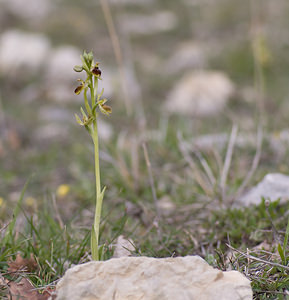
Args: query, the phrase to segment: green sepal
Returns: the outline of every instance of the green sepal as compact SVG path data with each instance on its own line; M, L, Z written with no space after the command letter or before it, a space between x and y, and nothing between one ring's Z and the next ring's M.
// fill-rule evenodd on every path
M81 120L77 114L75 114L75 116L76 120L79 125L83 126L84 124Z
M80 57L83 64L83 66L82 66L84 70L88 73L90 72L89 68L83 56L81 55Z
M83 70L83 66L75 65L77 66L74 66L73 70L76 72L82 72Z
M112 111L111 107L107 105L102 104L98 106L100 107L99 108L101 112L102 113L108 116L110 115Z
M84 120L88 119L88 118L82 107L81 106L80 110L82 114Z
M104 92L104 91L103 87L102 90L100 94L98 94L97 101L97 102L101 101L99 99L101 98ZM106 101L108 100L104 99L102 99ZM104 101L104 103L105 103L105 102Z
M88 53L85 52L87 51L84 51L83 56L83 58L87 67L88 67L89 73L91 73L91 71L90 70L93 63L93 55L92 51Z
M91 116L87 116L85 112L81 106L80 110L82 114L83 118L82 125L90 125L94 119L94 117L90 115Z

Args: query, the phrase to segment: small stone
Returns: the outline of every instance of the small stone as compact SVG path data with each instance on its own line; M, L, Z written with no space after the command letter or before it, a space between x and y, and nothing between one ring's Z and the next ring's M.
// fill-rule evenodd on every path
M161 215L164 216L169 216L173 214L171 213L174 213L176 209L176 205L172 202L171 198L167 195L166 195L157 201L157 206L159 210Z
M165 104L165 109L169 112L202 117L215 115L222 111L234 92L234 85L225 73L214 71L194 71L184 75L171 91Z
M131 239L125 239L123 235L121 235L117 238L116 242L113 257L115 258L126 257L131 256L135 249L133 242Z
M262 197L269 200L274 201L280 198L280 202L283 203L289 200L289 176L279 173L270 173L265 176L261 182L251 189L248 192L238 199L237 204L243 206L248 206L253 204L257 205L261 203Z
M150 300L154 299L163 300L189 300L193 299L204 300L214 299L231 300L247 300L252 299L252 290L250 286L250 281L243 275L236 271L223 272L210 266L201 258L197 256L185 256L187 257L167 258L133 257L128 257L114 258L107 261L95 261L76 266L68 270L59 282L57 286L57 300L141 300Z

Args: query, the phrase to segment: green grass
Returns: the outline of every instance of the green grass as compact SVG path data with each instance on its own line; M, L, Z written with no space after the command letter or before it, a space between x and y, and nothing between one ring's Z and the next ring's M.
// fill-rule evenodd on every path
M197 183L191 169L178 149L179 142L175 128L169 125L169 134L164 141L148 141L148 151L155 179L157 198L168 196L176 208L173 213L162 217L159 223L159 230L153 225L156 215L148 174L141 145L136 148L140 156L134 161L130 144L125 144L117 151L116 144L103 144L102 149L113 158L113 163L105 160L101 161L104 182L108 187L101 226L101 242L104 246L103 258L108 259L113 255L113 245L117 237L122 234L132 239L136 247L135 254L159 257L186 255L199 255L205 258L210 264L223 270L237 269L251 279L256 299L275 299L276 295L281 296L288 287L288 271L281 268L289 260L287 245L283 245L288 220L287 212L289 208L288 204L281 205L277 200L266 206L264 201L258 206L243 209L227 208L220 195L218 186L221 170L211 152L202 151L202 156L208 163L217 181L217 186L208 193ZM93 172L89 158L82 155L87 152L81 145L68 148L71 157L80 157L79 161L73 163L73 176L67 177L67 183L72 186L67 196L56 196L56 187L45 192L35 189L41 179L37 176L32 177L25 186L18 200L13 206L13 210L6 207L9 216L4 219L10 224L1 231L4 237L1 241L1 271L8 278L15 278L7 270L9 260L16 258L16 254L20 253L23 258L35 257L39 268L32 274L28 275L36 286L43 287L57 281L70 266L90 260L90 230L93 219ZM239 167L251 161L254 151L237 147L234 153L228 184L228 192L233 196L248 171ZM278 230L284 256L279 255L273 230ZM139 209L140 214L134 214L126 209L126 202L130 202ZM36 199L37 205L30 207L25 201L28 194ZM199 174L206 176L201 164L193 154ZM271 169L263 162L258 171L266 173ZM255 247L265 241L269 246L263 251ZM248 250L250 255L263 259L266 263L247 258ZM224 160L226 149L218 150L220 157ZM130 136L127 141L138 143L136 137ZM271 154L266 147L264 153L270 158ZM134 168L139 170L138 176L134 176ZM277 263L282 266L272 267L271 263ZM57 206L52 204L55 196ZM237 250L233 252L227 245ZM238 163L233 159L239 157Z

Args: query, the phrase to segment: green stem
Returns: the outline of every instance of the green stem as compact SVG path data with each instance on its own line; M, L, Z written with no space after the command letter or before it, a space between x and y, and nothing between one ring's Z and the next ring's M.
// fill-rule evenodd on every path
M101 191L100 180L100 176L99 159L99 154L98 137L97 120L94 120L93 123L93 138L95 157L95 167L96 185L96 195L100 195Z
M89 115L93 114L92 113L92 111L89 104L87 96L87 88L85 88L84 93L84 100L86 109Z
M91 240L95 242L95 244L92 243L92 258L95 260L99 260L98 250L99 240L100 219L102 206L103 194L101 191L100 177L99 158L98 134L97 125L97 120L93 120L93 126L92 137L94 145L95 165L95 169L96 191L96 205L94 222L92 234L95 236L91 238L93 239Z
M93 84L92 75L89 75L89 82L90 82L89 86L91 95L91 98L92 108L95 104L95 97L94 88Z

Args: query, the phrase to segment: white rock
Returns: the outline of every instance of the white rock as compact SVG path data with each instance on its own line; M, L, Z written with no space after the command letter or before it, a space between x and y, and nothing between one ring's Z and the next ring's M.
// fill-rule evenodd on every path
M63 140L63 138L69 136L68 132L69 133L67 125L64 124L54 123L46 124L44 124L37 127L32 133L32 137L37 141L43 143L52 140L59 140L59 139Z
M4 74L8 77L14 77L18 79L22 76L28 76L36 73L44 63L50 50L50 42L44 35L40 34L30 33L24 32L17 30L11 30L4 32L0 39L0 72Z
M80 57L82 53L78 48L69 45L65 45L52 50L47 60L46 75L48 79L61 82L65 81L69 81L79 77L76 72L73 71L73 67L78 64L81 64Z
M131 14L122 16L120 21L122 29L130 34L140 34L145 35L168 31L174 29L177 24L177 20L176 15L169 11L162 11L153 14L145 15L133 15Z
M110 3L114 5L135 5L146 6L150 5L154 2L156 1L154 0L109 0Z
M281 204L289 200L289 176L279 173L270 173L265 176L262 181L250 190L244 195L238 199L237 204L244 206L248 206L252 204L260 204L262 200L262 197L269 200L274 201L280 198Z
M195 71L187 74L177 82L175 86L169 94L164 107L170 112L196 116L209 116L214 115L223 110L230 97L231 97L234 91L234 86L230 79L223 72L209 71Z
M46 0L24 0L26 1L20 0L0 0L0 4L3 4L3 9L4 9L17 16L24 19L29 21L34 20L39 21L43 20L43 18L47 16L51 10L52 6L52 1Z
M206 263L203 259L197 256L189 256L185 257L169 258L129 257L115 258L102 262L91 262L73 267L66 272L64 276L59 282L57 286L57 300L151 300L155 299L160 300L211 300L215 299L230 300L235 300L239 299L247 300L252 299L252 291L250 285L250 281L243 275L236 271L223 272L213 268Z
M169 73L170 74L174 74L177 72L184 70L195 68L201 68L205 67L207 63L206 61L205 52L202 46L199 44L195 42L187 42L180 45L179 44L175 52L168 61L165 67L165 72Z
M123 235L120 235L117 239L115 246L113 257L115 258L126 257L131 256L133 251L135 251L135 247L132 240L130 239L125 239Z
M79 98L74 95L74 88L78 85L77 78L84 77L74 71L73 72L73 67L78 64L80 64L80 58L81 50L78 49L72 46L62 46L52 51L46 62L45 74L46 90L47 96L51 99L61 102L75 100Z

